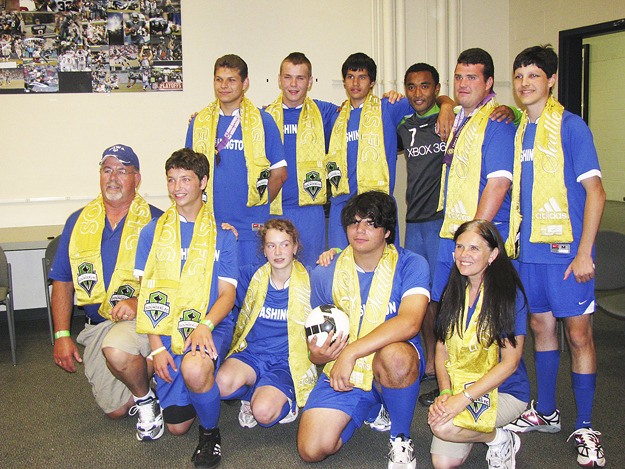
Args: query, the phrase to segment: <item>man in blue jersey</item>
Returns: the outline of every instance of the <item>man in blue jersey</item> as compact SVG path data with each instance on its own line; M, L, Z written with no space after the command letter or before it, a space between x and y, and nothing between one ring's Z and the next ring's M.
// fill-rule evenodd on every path
M579 116L569 113L551 94L557 79L558 56L550 46L534 46L522 51L514 61L514 88L519 99L526 107L515 141L514 179L509 241L514 242L519 232L519 272L527 293L531 314L530 324L534 335L535 361L537 381L537 402L532 402L529 409L505 428L521 432L537 431L551 433L559 432L561 428L560 413L556 406L556 386L560 356L556 328L557 317L563 320L571 354L571 379L577 411L575 430L570 436L576 446L578 464L584 467L605 466L605 454L599 440L600 433L592 429L591 417L595 391L597 363L592 328L592 315L595 309L594 292L595 266L593 262L594 241L599 227L606 197L601 180L601 172L591 132Z
M444 161L445 180L443 204L444 216L432 288L432 301L438 302L446 285L453 262L454 241L453 236L458 226L464 222L473 219L485 219L493 222L506 239L510 205L509 191L512 177L515 126L511 124L493 120L491 113L498 107L493 89L494 77L493 57L481 48L467 49L459 55L454 74L454 86L456 98L461 107L454 123L454 127L446 145Z
M340 221L342 208L350 197L368 190L379 190L392 195L394 187L397 156L397 126L403 117L413 112L407 99L403 99L392 105L387 98L381 100L374 95L372 91L376 81L377 67L374 61L364 53L356 53L349 56L342 66L343 83L349 99L344 103L333 127L328 154L327 172L331 190L329 223L328 228L328 244L330 248L344 248L348 243ZM442 123L453 120L453 102L446 97L442 97L446 114L441 113Z
M256 232L269 216L269 202L275 199L287 176L286 163L279 130L270 115L257 109L244 95L249 85L247 64L238 56L230 54L217 59L214 68L214 89L217 100L198 113L189 125L185 146L208 156L212 169L206 191L208 204L213 207L216 221L227 222L234 226L238 233L238 258L241 266L261 263L257 247Z
M289 170L289 175L272 206L272 214L289 219L294 223L300 235L300 259L305 266L312 268L325 247L325 217L323 206L327 202L326 179L326 151L334 121L338 115L338 107L331 103L311 99L306 95L313 85L312 64L302 52L292 52L282 61L278 78L281 93L277 100L266 108L279 126L283 137L285 157Z
M391 196L378 191L369 191L351 198L342 210L342 224L350 244L327 267L319 266L311 273L311 307L333 302L350 317L350 333L348 337L330 335L323 345L317 347L315 339L308 343L311 362L326 366L303 411L298 434L298 448L301 458L309 463L319 461L337 452L366 420L372 422L390 419L389 468L415 467L416 463L410 429L424 366L424 359L418 335L429 298L429 272L427 264L421 256L393 245L396 225L396 205Z
M116 419L139 412L136 436L141 441L155 440L162 435L164 427L158 400L148 386L152 372L145 359L150 350L147 336L136 333L135 321L136 311L123 300L137 297L139 286L132 273L139 231L155 216L161 215L161 211L147 203L137 192L141 179L139 159L131 147L119 144L106 149L103 153L100 164L100 183L101 195L69 217L64 228L50 273L53 282L52 295L52 313L54 325L54 359L56 364L68 372L76 372L76 362L82 363L96 401L108 417ZM75 296L78 305L84 307L86 324L76 341L85 347L83 357L69 334Z
M141 233L135 264L135 275L141 278L141 291L138 302L137 330L148 333L151 352L148 357L153 363L158 395L163 409L164 420L170 433L180 435L187 432L197 416L199 420L199 443L191 458L196 467L215 468L221 460L221 440L218 426L220 397L214 376L230 345L234 323L230 313L234 304L237 280L236 240L233 233L217 227L212 211L201 199L209 177L209 165L206 156L186 148L173 153L165 163L168 191L174 203L162 216L148 224Z

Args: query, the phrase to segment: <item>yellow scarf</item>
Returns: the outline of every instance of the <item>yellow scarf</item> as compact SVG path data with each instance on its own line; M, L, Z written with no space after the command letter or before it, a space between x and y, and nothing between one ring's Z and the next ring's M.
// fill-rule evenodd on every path
M385 151L381 103L380 99L370 92L363 105L359 128L359 135L357 161L357 185L359 194L372 190L382 191L389 194L390 188L389 170ZM333 196L349 194L349 188L347 158L347 127L351 110L351 105L348 99L343 104L332 131L328 156L327 170Z
M110 280L108 288L105 292L101 254L102 235L106 221L105 209L101 195L85 206L78 218L71 235L69 245L69 255L78 306L100 303L99 314L106 319L111 319L110 311L117 302L137 295L139 283L133 274L137 243L140 231L152 218L149 205L140 195L136 194L127 214L122 233L115 269Z
M374 274L365 308L361 327L361 296L358 276L351 246L347 247L339 256L336 262L332 292L334 302L337 307L348 314L350 321L349 343L365 336L385 321L388 309L394 275L398 259L397 249L392 244L386 246ZM357 359L350 380L354 386L367 391L371 390L373 377L372 364L374 353ZM334 364L334 360L325 365L324 372L329 376Z
M296 174L298 190L299 206L316 205L323 205L327 200L326 183L326 162L324 128L321 114L315 102L307 96L304 101L298 121L298 127L296 139ZM273 118L279 129L284 142L284 112L282 102L282 93L266 110ZM271 214L282 215L282 192L281 190L271 204Z
M532 188L532 213L530 241L534 243L569 243L573 241L566 186L564 182L564 156L561 139L561 130L564 107L550 95L537 123L533 154L534 181ZM510 213L510 229L506 247L509 254L518 257L518 245L515 241L521 224L520 199L520 188L522 164L521 160L524 134L528 123L527 112L524 112L515 137L515 153L512 192L512 201ZM556 215L560 218L550 218L549 215Z
M153 243L145 267L138 303L137 332L142 333L172 336L172 353L180 355L183 351L184 342L208 310L216 248L216 230L214 217L209 207L204 203L195 221L192 240L189 247L186 262L181 272L181 243L179 215L174 204L161 216L156 224Z
M270 165L265 152L265 138L264 129L260 112L245 96L241 103L240 110L243 145L247 171L248 197L247 207L263 205L268 202L268 181L270 173ZM215 153L217 124L219 119L219 102L215 101L198 113L194 120L193 135L193 150L209 157ZM214 170L210 172L206 192L209 206L213 208L213 192Z
M289 285L287 321L288 326L289 365L294 384L297 404L301 407L305 405L309 395L317 380L317 370L315 365L309 361L307 343L304 328L305 319L310 312L310 286L308 274L304 266L300 262L294 260ZM230 351L227 356L242 351L248 346L245 339L252 328L263 306L267 292L272 267L267 263L258 269L252 278L241 310L236 324Z
M499 348L496 341L487 348L484 344L488 342L487 336L478 341L477 332L477 324L481 311L483 295L483 287L482 285L476 306L468 327L461 338L457 331L446 339L445 344L449 357L445 363L445 367L450 377L454 394L462 393L467 387L478 380L491 370L499 361ZM498 389L496 388L469 404L453 421L455 425L477 431L487 433L494 429L497 415ZM461 325L464 329L469 308L469 289L467 288Z
M440 234L442 238L452 239L458 227L463 223L473 219L477 211L479 196L479 192L482 162L482 145L489 116L494 108L499 106L493 98L475 112L458 137L446 185L445 184L446 165L443 165L441 179L441 191L439 199L439 211L445 206L445 215ZM448 140L448 146L454 137L453 133Z

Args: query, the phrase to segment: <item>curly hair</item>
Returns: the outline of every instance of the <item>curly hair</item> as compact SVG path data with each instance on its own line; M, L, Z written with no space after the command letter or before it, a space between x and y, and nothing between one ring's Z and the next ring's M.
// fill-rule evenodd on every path
M376 228L381 227L390 233L386 240L387 244L391 244L394 242L397 219L397 207L393 198L389 195L380 191L369 191L352 197L343 208L341 214L341 222L344 230L347 231L347 227L354 222L357 216L363 219L367 218L372 220Z
M287 219L270 219L264 223L258 231L259 243L259 248L261 255L263 252L267 233L271 228L285 233L290 236L293 244L298 246L298 254L302 249L299 239L299 232L293 223Z

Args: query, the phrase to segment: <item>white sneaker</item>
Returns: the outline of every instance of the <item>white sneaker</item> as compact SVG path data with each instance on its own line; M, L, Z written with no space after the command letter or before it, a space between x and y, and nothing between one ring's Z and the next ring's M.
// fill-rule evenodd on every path
M136 426L136 438L140 441L152 441L161 437L164 432L164 425L161 408L158 400L154 395L142 401L137 402L129 411L129 415L133 416L138 413L138 418Z
M388 469L416 469L416 461L414 451L413 443L410 438L406 438L403 434L399 434L396 438L389 440L388 467Z
M252 428L256 426L257 422L253 415L251 408L251 405L249 401L241 400L240 413L239 411L238 419L241 427L248 428Z
M600 432L592 430L591 428L582 428L573 432L566 441L569 441L573 436L578 454L577 461L580 466L587 467L605 467L605 457L604 450L598 438L601 434Z
M372 428L372 429L380 432L389 431L391 426L391 422L390 417L386 408L382 405L378 414L374 421L365 421L365 424Z
M513 432L508 430L502 429L506 438L504 442L498 445L488 445L488 450L486 456L489 469L515 469L516 465L515 457L521 446L520 438Z
M287 398L291 410L284 418L279 421L280 424L285 424L290 423L296 420L298 415L298 406L293 404L292 400Z

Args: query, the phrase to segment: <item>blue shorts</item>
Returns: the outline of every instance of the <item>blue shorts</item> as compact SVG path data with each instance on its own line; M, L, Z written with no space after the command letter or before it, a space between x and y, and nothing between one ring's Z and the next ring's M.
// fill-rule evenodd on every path
M316 206L283 206L283 216L271 216L271 218L285 218L291 220L297 229L300 237L300 246L297 257L306 267L311 269L316 266L316 262L320 254L325 251L326 241L326 224L323 206L318 205Z
M365 391L358 388L354 388L350 391L344 392L336 391L330 386L329 377L324 373L322 373L310 394L303 411L315 408L326 408L339 410L349 415L353 422L359 428L366 419L370 417L375 408L379 408L382 403L382 397L380 393L374 385L371 391Z
M380 405L383 403L381 394L377 389L374 382L371 391L365 391L359 388L354 388L350 391L344 392L336 391L330 386L329 377L324 373L322 373L310 394L303 411L314 408L326 408L339 410L349 415L356 425L360 427L364 421L371 417L372 413L376 415ZM419 374L418 381L422 379L425 372L425 359L418 336L406 342L413 346L418 354L419 362Z
M439 247L436 259L436 263L434 267L430 267L433 272L431 295L431 301L439 302L443 292L448 282L449 277L454 261L453 254L455 250L455 244L454 239L440 238Z
M280 390L291 401L295 400L294 386L288 362L288 356L275 356L266 354L262 355L243 350L243 351L232 355L227 359L236 359L250 366L254 371L256 375L256 381L249 395L245 396L244 400L250 400L253 393L256 389L262 386L271 386Z
M406 222L405 241L404 247L424 257L427 261L430 267L430 272L432 276L437 258L437 255L440 242L440 235L439 235L443 220L443 218L422 222Z
M594 278L585 283L577 283L572 272L567 280L563 280L568 264L535 264L519 262L519 274L525 289L531 313L542 313L551 311L555 317L559 318L577 316L585 314L591 314L595 311Z
M171 338L168 336L161 336L162 341L167 350L172 356L178 371L173 371L170 367L169 372L172 379L172 383L167 382L155 375L156 384L157 386L156 393L162 408L164 409L171 406L177 406L182 407L191 405L188 390L184 381L180 368L183 359L186 354L178 355L171 353ZM222 357L226 356L231 342L233 331L233 326L229 321L220 323L214 330L212 336L218 353L218 357L215 366L215 375L222 361Z

